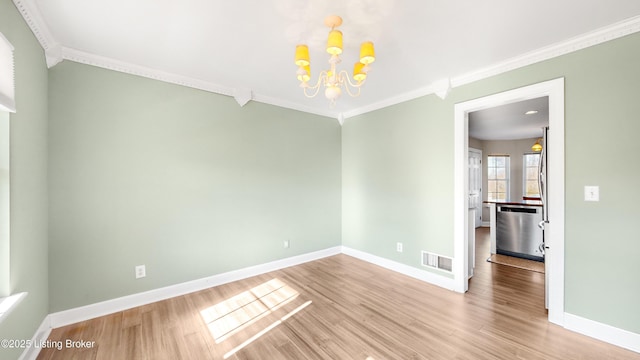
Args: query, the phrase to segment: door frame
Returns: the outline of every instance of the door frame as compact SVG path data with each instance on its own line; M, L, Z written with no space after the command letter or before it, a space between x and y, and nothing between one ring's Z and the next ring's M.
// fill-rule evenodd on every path
M468 289L468 280L465 275L468 271L468 130L468 113L515 102L549 96L549 134L548 145L553 155L548 158L548 195L549 223L545 228L547 250L545 256L549 279L547 286L549 299L548 321L564 326L564 238L565 187L564 172L564 122L564 77L456 104L454 108L454 225L453 233L454 239L454 290L463 293Z

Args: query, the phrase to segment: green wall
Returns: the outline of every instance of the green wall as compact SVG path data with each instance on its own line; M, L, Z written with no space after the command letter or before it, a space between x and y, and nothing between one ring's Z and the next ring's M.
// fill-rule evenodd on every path
M346 120L342 132L343 154L342 174L343 178L343 245L424 269L420 264L420 250L428 250L442 255L453 256L453 177L453 112L437 98L429 96ZM396 242L403 242L403 253L396 252Z
M233 98L66 61L49 70L50 121L49 144L50 178L50 308L53 312L205 277L224 272L340 245L341 241L340 165L341 159L340 126L335 120L253 102L241 108ZM134 266L146 264L147 277L139 280L134 279ZM290 248L284 249L284 240L291 240Z
M47 235L48 229L47 196L47 72L43 51L12 2L8 0L0 0L0 30L14 47L16 104L17 112L10 115L10 203L11 218L10 261L10 293L27 292L30 293L0 325L0 339L31 339L48 312L48 248ZM16 359L24 349L8 349L0 348L0 359Z
M420 249L453 256L453 108L456 103L560 77L566 78L566 234L566 312L640 334L640 282L634 280L640 251L635 221L640 194L636 188L640 167L636 154L640 152L637 90L640 79L640 33L626 37L454 89L446 100L428 96L349 119L341 129L334 120L252 102L240 108L232 98L65 61L47 72L42 50L10 0L0 0L0 30L16 48L16 93L18 113L11 115L11 292L29 291L29 295L0 326L0 338L30 339L46 314L342 244L419 268ZM593 204L582 200L583 185L600 185L601 201ZM135 280L132 269L141 263L147 266L147 278ZM0 349L0 358L17 358L22 349ZM394 251L398 240L404 243L404 253ZM291 248L283 249L283 240L291 240Z
M640 247L636 225L640 195L637 184L640 177L640 141L636 140L640 132L638 89L640 82L640 33L629 36L457 88L444 101L432 95L346 120L343 130L343 245L418 267L421 249L452 256L453 146L453 104L556 78L565 77L565 161L566 167L565 312L640 334L640 283L636 278ZM584 185L600 185L601 202L583 202ZM404 253L396 253L396 241L404 242Z

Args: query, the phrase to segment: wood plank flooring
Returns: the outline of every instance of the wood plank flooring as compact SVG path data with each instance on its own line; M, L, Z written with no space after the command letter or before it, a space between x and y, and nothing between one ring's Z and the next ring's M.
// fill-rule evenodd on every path
M367 360L402 359L640 359L640 355L566 330L548 322L544 302L544 274L523 270L486 262L489 252L488 232L480 228L476 235L477 247L476 271L467 294L460 294L445 290L345 255L339 255L136 308L53 330L49 342L73 340L95 341L95 345L87 349L42 349L38 360L101 359L154 360L161 359L358 359Z

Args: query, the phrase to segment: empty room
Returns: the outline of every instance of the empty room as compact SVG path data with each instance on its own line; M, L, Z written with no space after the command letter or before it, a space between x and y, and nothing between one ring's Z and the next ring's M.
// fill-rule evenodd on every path
M635 224L639 215L640 143L640 2L634 0L517 2L505 0L428 2L388 0L158 1L0 0L0 360L104 359L640 359L640 282L637 278L640 240Z

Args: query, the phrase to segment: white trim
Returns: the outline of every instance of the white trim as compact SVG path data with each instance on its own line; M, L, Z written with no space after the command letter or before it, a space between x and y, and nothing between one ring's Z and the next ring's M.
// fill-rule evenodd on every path
M233 87L224 86L161 71L64 47L57 42L44 21L34 0L12 0L47 54L47 63L49 67L53 66L64 59L101 67L108 69L137 75L229 96L233 96ZM506 60L487 67L451 78L450 83L453 88L566 54L628 35L640 31L640 15L630 18L555 44L538 49ZM435 93L441 89L440 80L426 86L374 103L347 111L342 114L344 119L390 106ZM264 103L333 118L338 119L339 113L314 108L254 93L253 100Z
M344 246L338 246L314 252L229 272L148 291L62 311L50 314L49 318L51 327L55 328L83 321L151 303L209 288L288 267L312 261L342 253L405 275L448 289L453 290L453 279L403 264Z
M640 334L635 333L591 320L575 315L568 313L564 313L565 328L572 331L621 347L635 352L640 353Z
M387 99L344 112L343 116L345 119L377 110L402 103L432 94L434 94L436 89L431 85L397 95Z
M131 295L58 312L49 315L51 327L55 328L106 315L151 303L194 292L273 271L334 255L340 254L342 248L338 246L322 250L279 260L224 273L196 280L186 282Z
M33 344L42 344L48 339L51 329L71 324L150 303L231 282L319 259L341 253L387 269L452 291L456 285L455 280L358 250L343 246L338 246L289 258L192 281L98 303L47 315L31 340ZM565 327L569 330L583 334L633 351L640 352L640 335L621 329L570 314L563 314L565 319ZM40 347L32 347L25 350L18 360L35 360L40 352Z
M545 92L549 97L549 124L548 145L553 154L547 160L549 222L544 231L550 235L547 244L550 248L546 250L546 266L549 271L548 315L549 321L560 325L564 324L565 261L565 143L565 113L564 78L541 83L541 86L550 86Z
M468 170L465 165L468 160L468 115L465 109L457 105L454 108L454 187L453 228L454 251L453 270L455 282L454 291L464 294L468 289L468 278L463 274L468 274L468 264L465 260L468 256L467 250L468 234L468 196L465 196L468 189Z
M51 332L52 328L50 321L50 315L47 315L43 320L41 324L32 337L31 342L32 346L25 349L24 351L18 359L19 360L36 360L42 347L41 344L45 344Z
M327 109L320 109L314 108L309 106L291 102L277 98L271 97L266 95L254 93L253 101L259 102L270 105L276 106L307 113L326 117L334 119L339 120L340 114L334 111Z
M237 88L235 89L234 90L234 98L238 104L242 107L248 103L253 97L252 90L248 88Z
M557 57L577 51L609 41L640 31L640 16L635 16L580 35L573 38L544 47L535 50L469 73L458 76L452 79L452 86L456 87L471 83L503 73Z
M38 41L42 48L46 51L57 46L60 46L55 39L49 29L46 23L43 19L39 10L34 0L13 0L13 2L19 11Z
M19 303L23 301L28 294L27 292L22 292L5 297L0 299L0 323L17 307Z
M450 81L453 88L468 84L513 70L564 55L635 33L640 31L640 16L635 16L595 30L558 43L531 51L481 69L477 69L471 72L453 77ZM437 89L437 81L427 86L375 103L364 106L344 113L345 118L352 117L435 93Z
M93 54L66 47L61 48L62 59L88 65L156 80L179 85L235 98L237 94L237 89L194 78L180 75L156 69L149 68L103 56ZM249 100L300 111L313 114L337 119L338 113L324 109L320 110L260 94L247 89L251 94Z
M62 57L67 60L93 66L152 79L202 90L233 97L235 89L230 87L226 87L197 79L174 74L160 70L134 64L103 56L93 54L66 47L62 47Z
M342 246L342 253L379 266L404 275L447 289L453 290L454 286L454 281L450 278L423 270L368 253L348 247Z
M545 231L549 233L548 244L550 248L547 252L546 259L549 269L549 321L562 326L564 322L564 191L565 184L564 173L564 78L552 80L457 104L454 108L454 262L455 291L465 292L468 286L467 273L467 260L468 214L468 198L466 194L468 187L467 151L468 147L468 113L474 111L506 104L545 96L549 96L549 147L553 149L553 156L548 159L549 191L549 223ZM455 261L460 258L464 261Z

